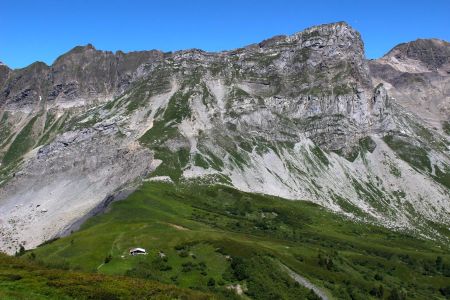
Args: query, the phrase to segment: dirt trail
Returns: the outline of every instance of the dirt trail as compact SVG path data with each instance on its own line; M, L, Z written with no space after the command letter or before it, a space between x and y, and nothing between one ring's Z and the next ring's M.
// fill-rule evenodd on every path
M168 225L178 230L180 230L184 231L189 230L188 228L178 225L172 223L168 223Z
M298 274L283 264L280 263L281 267L286 270L290 277L300 284L301 285L309 289L312 289L317 296L318 296L323 300L331 300L322 289L319 288L310 282L309 280L302 276Z

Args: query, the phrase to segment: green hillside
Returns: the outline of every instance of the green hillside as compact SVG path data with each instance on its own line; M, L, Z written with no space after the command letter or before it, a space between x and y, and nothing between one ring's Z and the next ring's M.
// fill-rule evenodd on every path
M213 293L218 297L233 298L242 290L243 296L258 299L317 299L315 293L295 282L282 265L287 266L296 273L306 278L331 298L345 299L443 299L450 294L450 252L448 246L427 240L422 240L382 228L352 221L309 202L284 200L276 197L245 193L225 186L177 185L162 183L146 183L125 200L114 203L109 211L104 214L89 219L80 230L67 237L50 242L24 254L25 258L35 260L49 266L112 275L126 275L133 278L142 278ZM145 247L150 254L131 257L128 252L131 247ZM442 233L450 238L449 231L443 227Z
M152 281L133 278L76 272L58 269L49 268L25 258L17 258L4 255L0 253L0 299L4 300L29 299L107 299L111 300L116 299L211 299L215 297L209 294L189 290L178 288L172 285L167 285Z

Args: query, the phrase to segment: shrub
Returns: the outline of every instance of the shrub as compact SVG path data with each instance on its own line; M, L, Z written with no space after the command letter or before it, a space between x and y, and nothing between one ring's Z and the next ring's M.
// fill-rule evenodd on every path
M214 278L209 278L208 282L207 283L208 286L215 286L216 282L215 282Z
M16 253L15 256L21 256L25 253L25 249L23 245L21 245L20 244L19 249Z
M369 291L370 295L371 295L375 297L382 298L383 298L384 294L384 288L381 284L380 286L372 288L370 292Z
M376 275L375 273L374 279L378 281L382 281L383 280L383 276L377 273Z
M109 263L112 259L112 255L110 254L106 256L104 260L105 265L106 264Z
M179 252L179 256L183 258L188 257L189 254L187 250L184 249Z
M445 297L447 298L445 299L450 299L450 285L447 287L443 287L439 289L439 292Z
M240 281L248 278L248 273L246 269L245 262L242 258L238 257L235 257L232 259L231 266L233 273L236 279Z
M406 293L402 291L400 291L396 288L394 288L391 292L388 298L388 300L405 300L406 298Z

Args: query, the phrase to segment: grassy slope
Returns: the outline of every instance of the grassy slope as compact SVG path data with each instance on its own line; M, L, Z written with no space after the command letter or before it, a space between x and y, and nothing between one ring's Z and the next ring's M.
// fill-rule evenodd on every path
M33 127L36 121L40 117L37 115L31 119L28 123L20 132L17 136L5 154L2 162L6 165L13 162L18 159L29 150L31 149L35 142L33 138L32 133Z
M172 285L167 285L157 282L140 279L78 272L71 272L55 269L51 269L25 259L15 258L0 254L0 299L116 299L126 299L130 298L137 299L172 299L176 298L191 299L209 299L213 296L204 293L178 288Z
M233 297L226 286L238 283L247 288L247 295L256 299L272 299L277 298L292 299L313 298L309 291L295 284L277 265L281 262L323 288L336 298L351 299L387 298L393 295L406 296L410 299L442 299L446 288L450 286L450 258L448 246L420 240L381 228L352 222L310 203L288 201L274 197L244 193L227 187L217 186L208 187L157 183L147 183L126 200L115 203L108 213L92 218L76 233L43 246L33 251L37 259L54 266L104 273L140 277L216 293L226 297ZM143 247L151 251L148 256L131 257L127 255L128 249L137 246ZM113 258L108 263L102 264L109 254ZM159 258L160 251L166 255L166 259Z

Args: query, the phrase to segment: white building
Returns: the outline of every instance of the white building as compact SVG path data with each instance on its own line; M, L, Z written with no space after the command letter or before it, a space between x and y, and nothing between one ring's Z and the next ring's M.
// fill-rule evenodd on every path
M145 255L147 254L146 249L142 248L133 248L131 249L130 249L129 253L134 256L135 255Z

